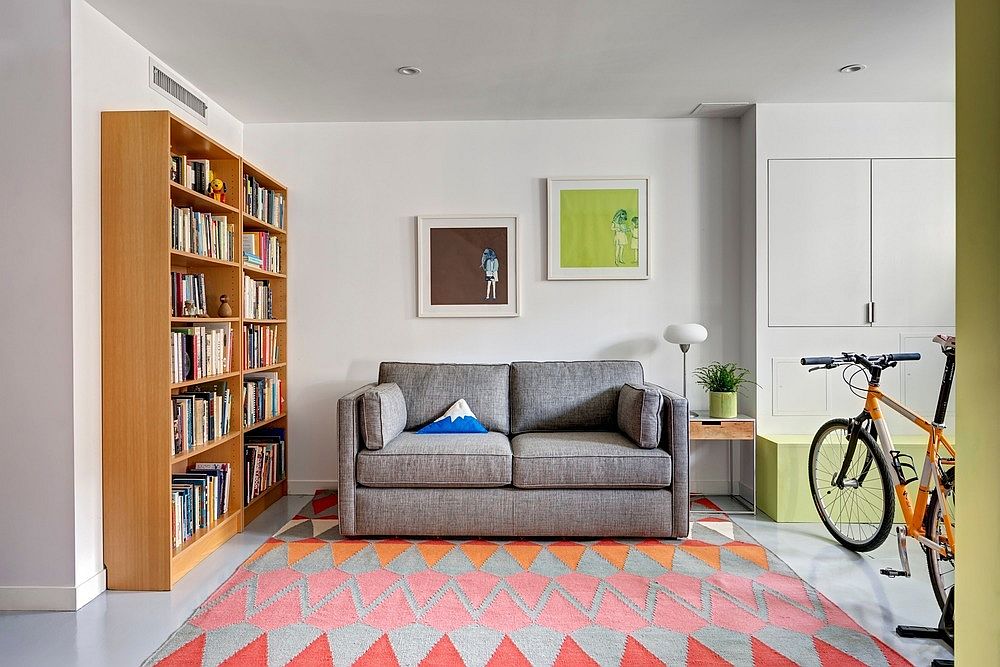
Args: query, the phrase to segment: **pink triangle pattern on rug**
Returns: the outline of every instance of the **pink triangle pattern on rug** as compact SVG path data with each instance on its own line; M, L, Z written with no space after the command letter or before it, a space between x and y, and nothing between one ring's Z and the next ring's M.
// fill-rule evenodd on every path
M371 539L342 538L336 526L336 493L320 491L295 518L257 550L144 664L165 667L223 665L332 665L382 666L631 665L909 665L903 657L868 633L737 526L721 531L706 522L729 521L724 515L707 516L692 523L688 540L627 539L599 540Z

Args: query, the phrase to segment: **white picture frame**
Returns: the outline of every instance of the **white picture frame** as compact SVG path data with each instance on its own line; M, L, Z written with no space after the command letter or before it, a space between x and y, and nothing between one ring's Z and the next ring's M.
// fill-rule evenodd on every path
M518 215L449 214L417 216L417 314L419 318L434 317L519 317L521 313L521 301L519 219ZM499 266L493 281L484 267L488 265L484 249L480 250L472 239L464 238L450 253L441 253L442 239L449 239L447 234L435 234L433 230L505 230L506 245L501 252L494 251L494 258ZM482 294L483 300L475 302L479 297L469 298L469 302L453 303L454 299L441 300L442 290L435 280L449 281L463 278L471 282L474 271L478 271L476 294ZM465 293L472 288L464 281L459 288L450 290ZM506 303L490 303L491 281L494 300L499 296ZM484 237L496 238L496 233L484 232ZM477 268L473 270L467 262L474 262ZM467 260L461 257L462 252L469 255ZM441 266L432 266L432 262L441 262Z
M549 280L645 280L651 278L651 227L649 213L649 197L650 179L645 176L616 177L547 178L547 201L548 205L547 226L547 276ZM610 250L601 250L611 255L607 265L587 266L577 258L563 258L562 245L563 215L561 199L564 190L586 191L637 190L636 209L633 217L638 219L633 232L632 227L615 231L616 219L613 212L607 215L607 235ZM622 260L621 265L616 265L620 256Z

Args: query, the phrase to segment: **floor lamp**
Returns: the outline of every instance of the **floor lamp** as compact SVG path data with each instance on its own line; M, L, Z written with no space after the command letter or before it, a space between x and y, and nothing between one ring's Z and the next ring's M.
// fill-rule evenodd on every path
M691 345L703 342L707 339L708 331L703 325L695 323L689 323L685 324L672 324L667 326L663 334L663 338L668 342L679 345L683 356L683 395L686 399L687 380L686 357ZM697 416L692 410L690 416Z

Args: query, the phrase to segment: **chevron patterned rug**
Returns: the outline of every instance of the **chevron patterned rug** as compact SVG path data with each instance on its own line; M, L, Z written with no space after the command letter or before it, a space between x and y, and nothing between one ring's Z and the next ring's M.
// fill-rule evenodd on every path
M860 626L720 513L694 521L690 538L680 541L649 539L621 540L350 539L339 535L335 493L322 492L238 569L145 664L163 666L275 666L352 665L365 666L650 665L907 665L907 661Z

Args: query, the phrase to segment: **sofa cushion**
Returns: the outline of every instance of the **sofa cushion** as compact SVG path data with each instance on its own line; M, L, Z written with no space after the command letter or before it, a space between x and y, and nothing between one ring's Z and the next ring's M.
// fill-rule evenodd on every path
M624 383L643 385L643 369L638 361L576 361L572 362L514 362L511 367L511 433L517 434L535 431L598 430L617 430L617 396Z
M394 382L377 385L366 391L361 398L362 430L363 440L366 447L373 450L381 448L404 430L407 418L406 407L400 388Z
M380 450L361 450L357 457L357 479L359 484L374 487L496 487L511 484L511 444L504 434L493 432L482 434L433 434L423 435L404 431Z
M662 429L662 412L664 397L659 391L651 387L626 384L621 387L618 400L617 421L619 429L641 448L655 448L660 444Z
M529 433L516 436L511 442L513 454L512 484L520 488L662 488L670 485L672 468L670 455L662 449L642 449L619 432L592 432Z
M505 364L490 365L480 364L435 364L392 362L382 362L379 371L379 383L392 382L399 385L405 400L407 411L406 431L415 430L438 418L459 399L464 399L486 429L504 434L509 432L509 366Z

